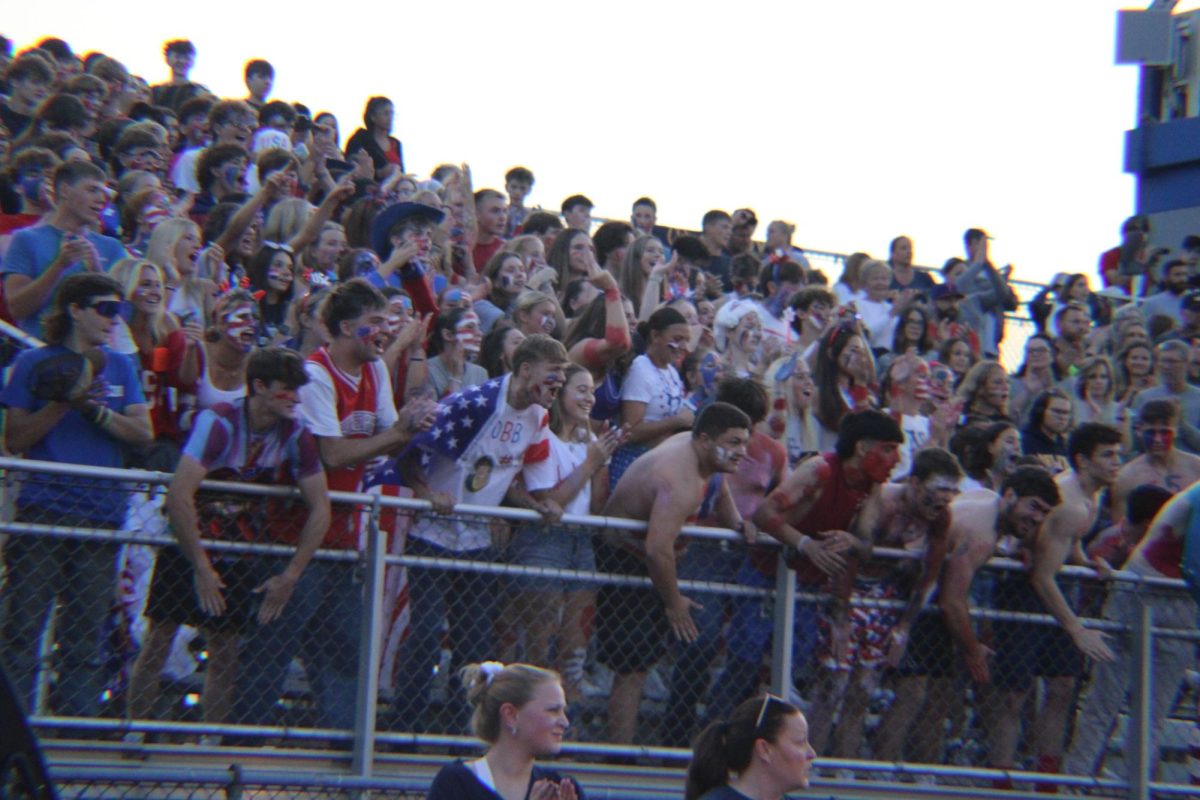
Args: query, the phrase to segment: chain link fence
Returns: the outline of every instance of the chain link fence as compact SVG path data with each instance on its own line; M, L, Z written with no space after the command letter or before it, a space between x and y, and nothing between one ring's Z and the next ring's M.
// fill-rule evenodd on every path
M309 564L275 619L263 617L276 577L290 560L306 507L285 488L205 483L195 503L208 557L222 580L222 614L197 602L197 582L166 523L166 476L4 460L3 634L6 666L46 743L85 739L125 758L153 758L177 748L212 754L265 746L330 751L369 775L376 753L476 753L459 668L479 660L524 661L556 669L563 677L573 726L565 752L585 759L683 766L690 740L708 720L722 718L743 698L770 688L806 708L827 780L895 781L899 770L942 785L985 786L1002 775L987 770L999 763L1032 788L1040 782L1025 772L1109 776L1118 789L1141 774L1174 786L1187 784L1195 711L1195 604L1178 584L1093 580L1086 570L1066 569L1059 583L1078 614L1108 631L1117 661L1088 663L1037 602L1021 565L998 563L979 573L971 592L977 635L994 653L989 684L973 683L934 603L917 621L898 667L889 666L889 634L908 598L903 554L879 551L872 578L854 583L845 654L834 648L826 582L803 571L777 573L780 551L772 545L747 546L733 532L688 528L677 555L680 589L693 601L697 638L682 643L666 629L661 603L633 546L642 522L576 517L548 527L527 511L463 507L438 517L394 487L375 495L332 494L335 518L359 539L358 549L324 550ZM120 788L96 789L83 783L70 796L136 796ZM1144 735L1152 771L1130 758ZM187 781L138 796L181 796ZM1152 628L1143 632L1142 608L1149 609Z

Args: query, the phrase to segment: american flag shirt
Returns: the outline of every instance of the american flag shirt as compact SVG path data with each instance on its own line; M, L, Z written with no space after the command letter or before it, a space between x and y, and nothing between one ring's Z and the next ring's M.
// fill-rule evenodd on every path
M449 493L459 503L496 506L501 504L512 481L525 465L543 462L550 456L549 413L537 403L518 411L506 402L511 374L445 397L440 403L435 425L415 439L410 446L421 451L420 462L430 490ZM428 516L414 524L412 535L447 549L457 551L478 550L491 545L487 524Z

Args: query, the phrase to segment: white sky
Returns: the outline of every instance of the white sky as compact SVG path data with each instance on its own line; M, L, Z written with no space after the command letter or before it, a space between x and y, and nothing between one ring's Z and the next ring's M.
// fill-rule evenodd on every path
M530 202L556 208L569 193L587 193L601 216L625 218L635 197L652 195L665 224L697 227L706 209L753 206L762 224L779 217L798 224L796 243L809 248L886 256L887 242L898 233L913 236L918 263L935 264L961 252L961 233L969 226L983 226L994 236L993 261L1014 264L1017 278L1044 280L1058 270L1094 273L1099 252L1116 244L1120 221L1133 212L1134 180L1122 172L1124 132L1135 122L1137 68L1114 65L1116 0L884 1L593 2L321 3L209 2L197 5L123 0L116 4L62 0L56 3L9 3L2 30L22 48L48 34L63 37L79 52L102 50L155 84L168 76L160 45L168 38L189 37L199 50L192 77L222 96L245 96L241 67L249 58L265 57L277 68L273 96L337 114L344 140L359 125L366 97L384 93L397 103L396 135L403 141L408 169L424 175L443 161L470 161L478 187L502 187L506 168L524 163L538 176Z

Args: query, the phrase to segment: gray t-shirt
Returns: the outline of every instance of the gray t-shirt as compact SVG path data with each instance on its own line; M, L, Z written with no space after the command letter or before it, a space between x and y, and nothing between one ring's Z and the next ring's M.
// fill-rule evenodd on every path
M467 387L481 385L490 379L484 367L469 362L464 365L464 371L460 384L447 370L440 355L429 359L427 363L429 384L433 391L436 398L440 399L449 394L461 391Z

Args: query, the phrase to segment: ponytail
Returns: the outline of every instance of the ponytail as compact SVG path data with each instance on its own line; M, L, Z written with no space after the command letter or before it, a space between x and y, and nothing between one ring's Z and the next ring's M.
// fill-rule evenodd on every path
M686 778L685 800L696 800L713 789L723 785L729 780L728 748L727 743L730 726L728 721L710 723L696 738L693 745L693 757L689 765Z

